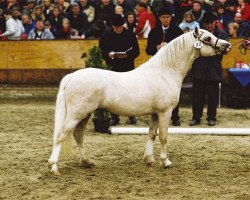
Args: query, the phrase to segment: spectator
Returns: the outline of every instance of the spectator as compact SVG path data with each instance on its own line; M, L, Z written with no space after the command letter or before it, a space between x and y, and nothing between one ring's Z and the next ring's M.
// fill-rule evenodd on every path
M59 31L58 36L59 39L69 39L70 37L70 31L71 29L69 21L67 18L64 18L62 21L62 29Z
M122 7L123 9L123 13L125 14L129 12L132 12L133 10L133 8L131 4L128 0L117 0L117 5Z
M28 39L37 40L45 40L54 39L54 37L52 33L48 30L44 28L44 22L42 20L38 20L37 22L36 20L36 28L29 33L28 38Z
M81 37L79 35L78 31L75 29L70 29L70 39L81 39Z
M201 5L200 1L194 1L193 4L192 9L188 12L191 12L194 16L196 21L201 25L200 23L202 18L203 18L203 16L206 11L202 9L202 5Z
M42 11L42 7L38 5L36 6L35 7L31 15L33 21L35 21L35 22L39 20L45 21L45 17Z
M242 20L248 22L250 22L250 5L244 0L238 0L237 12L241 13L242 16Z
M242 20L242 16L241 13L236 13L234 18L234 22L235 22L239 25L238 36L241 37L249 37L250 35L250 26L247 22Z
M134 59L140 54L139 47L135 34L134 34L128 30L126 30L123 26L125 22L123 17L116 13L112 19L113 28L104 33L101 38L99 42L99 46L102 52L102 55L108 66L110 66L112 71L121 72L125 72L134 69ZM119 116L111 113L111 125L117 125L119 122ZM136 117L129 117L130 124L136 124ZM124 54L115 54L115 52L124 52L128 50L130 50Z
M190 12L186 12L184 15L182 23L181 22L179 26L184 32L184 30L188 30L190 31L194 29L196 28L194 27L200 28L199 23L196 21L195 20L194 15Z
M55 6L53 10L52 15L49 19L49 21L51 25L51 31L52 33L55 37L56 39L58 36L59 29L60 31L62 28L62 21L64 17L61 15L61 11L60 11L59 7Z
M123 16L121 17L124 17L124 11L122 6L116 6L115 9L115 14L119 14Z
M138 18L138 24L136 28L135 32L139 38L147 38L149 33L155 26L156 21L155 18L152 13L149 13L147 9L147 4L146 4L142 2L138 2L138 3L135 8L137 12Z
M216 16L217 14L218 19L223 26L224 29L227 29L228 24L231 22L232 22L233 19L229 13L229 11L225 9L225 6L224 5L220 3L216 3L215 5L214 3L214 9Z
M88 24L89 22L90 24L93 23L93 22L95 18L95 9L94 7L90 5L89 0L79 0L81 10L87 15Z
M212 12L212 6L209 4L208 4L206 0L199 0L200 4L201 2L202 9L206 11L207 12ZM213 4L212 2L211 4Z
M15 7L19 7L18 8L20 7L18 2L16 1L18 0L7 0L7 4L6 9L11 10Z
M49 19L52 15L53 10L55 5L50 1L52 0L43 0L42 9L43 13L45 17L45 20L49 20Z
M34 21L32 20L28 14L22 14L22 23L25 30L25 34L28 36L31 31L35 29L36 26Z
M5 3L5 1L4 0L0 0L0 8L2 11L6 8Z
M239 25L237 23L233 22L234 23L229 23L228 26L229 37L232 38L237 38L238 36Z
M103 33L106 32L109 28L104 22L103 20L97 19L85 33L85 38L100 38Z
M180 1L176 1L176 14L175 16L177 24L180 24L182 22L184 14L188 11L190 11L192 9L193 1L191 0L178 0Z
M96 6L96 18L99 19L104 20L106 24L110 27L112 27L111 20L111 16L113 16L115 12L115 6L112 1L113 0L101 0L101 3L100 4Z
M192 105L193 117L190 123L190 127L199 124L202 116L205 102L205 95L208 94L207 120L210 127L216 125L216 121L217 107L219 99L218 100L219 88L219 83L222 78L222 67L221 62L223 58L223 55L217 55L209 57L200 57L194 60L190 73L193 80L192 97ZM211 13L205 13L201 23L204 28L208 31L215 35L217 38L227 40L229 36L225 32L218 29L215 24L216 16Z
M159 10L164 6L165 2L161 0L151 0L150 3L150 5L152 12L156 18L157 18Z
M161 24L157 26L150 31L149 36L147 42L146 53L149 55L155 55L159 49L160 49L166 45L171 41L177 37L183 34L183 31L179 27L172 23L171 22L173 13L168 9L168 8L164 7L163 8L159 10L159 19L161 23ZM177 107L173 110L171 120L172 118L172 124L175 126L180 126L180 123L178 114L179 110L179 106L177 104Z
M8 40L20 40L21 38L22 33L26 32L25 31L23 26L20 20L16 19L13 19L11 13L12 15L11 11L7 10L5 10L3 14L6 21L6 31L0 35L0 37L6 36Z
M36 1L34 0L27 0L26 2L26 6L24 6L23 14L24 13L30 15L33 13L34 8L36 4Z
M70 10L70 5L67 1L66 3L65 0L55 0L56 4L56 6L58 6L63 16L65 17L69 14Z
M68 16L69 21L72 28L77 30L79 35L79 36L84 35L85 31L88 29L88 22L86 14L80 11L80 8L78 4L74 2L74 3L71 4L71 11Z
M0 9L0 30L2 33L5 32L6 26L5 20L3 12L3 9Z
M13 19L17 20L17 19L21 21L21 13L19 9L19 7L13 7L12 10L12 15Z
M135 14L132 12L128 12L125 16L125 25L127 26L124 26L132 32L135 32L136 26L137 28L136 18Z

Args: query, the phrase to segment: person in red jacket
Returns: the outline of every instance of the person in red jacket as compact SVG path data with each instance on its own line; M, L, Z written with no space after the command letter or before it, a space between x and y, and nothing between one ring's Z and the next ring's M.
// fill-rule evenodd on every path
M242 20L245 21L250 22L250 5L244 0L238 0L238 6L236 12L237 12L241 13L242 17Z
M139 39L140 38L147 38L150 31L155 27L156 21L156 20L153 14L148 11L147 4L146 4L143 2L138 2L135 8L136 13L138 18L138 24L135 30L135 32Z

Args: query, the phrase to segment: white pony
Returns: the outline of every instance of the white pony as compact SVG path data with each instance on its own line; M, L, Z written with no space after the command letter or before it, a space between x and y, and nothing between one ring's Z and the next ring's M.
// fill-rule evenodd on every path
M73 134L80 151L81 161L86 164L91 164L85 152L83 141L84 130L92 112L99 108L104 108L119 115L128 116L134 116L151 115L151 120L149 128L149 137L144 156L146 163L151 164L155 162L153 154L153 145L159 126L159 137L161 145L161 151L160 156L163 167L168 167L172 164L168 159L166 150L168 127L172 111L178 103L183 79L190 68L195 58L199 56L211 56L216 54L227 53L231 48L231 44L224 40L220 40L206 30L196 29L192 32L186 33L173 40L148 61L137 68L129 72L120 73L92 68L82 69L67 75L62 79L56 102L55 119L55 125L53 143L53 150L49 162L52 166L51 170L55 175L59 174L57 164L62 143L69 134Z

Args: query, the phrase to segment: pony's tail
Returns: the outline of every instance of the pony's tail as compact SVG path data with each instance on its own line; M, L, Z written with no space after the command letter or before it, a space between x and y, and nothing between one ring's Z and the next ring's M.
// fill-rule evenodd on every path
M55 110L55 116L54 135L53 139L54 145L55 145L60 134L66 117L67 109L65 100L65 96L64 91L71 78L72 74L65 76L62 80L60 84L59 91L57 95L56 105ZM71 143L72 143L71 135L69 135L64 142L62 146L62 155L69 156L67 157L71 156L72 147Z

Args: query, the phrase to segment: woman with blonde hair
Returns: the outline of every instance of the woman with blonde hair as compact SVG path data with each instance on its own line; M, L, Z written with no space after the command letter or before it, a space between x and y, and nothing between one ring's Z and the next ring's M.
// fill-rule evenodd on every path
M31 15L33 21L34 20L35 22L39 20L45 21L45 17L42 10L42 6L39 5L35 6L35 7Z
M192 31L192 30L196 28L194 27L200 28L199 24L196 20L195 22L195 18L194 15L190 12L186 12L183 17L183 21L179 24L179 27L183 30L187 30Z
M237 38L238 36L239 25L237 23L233 22L234 23L230 23L228 24L228 28L229 36L232 38Z

